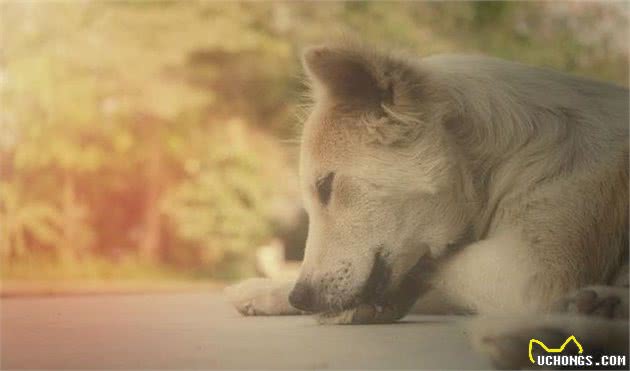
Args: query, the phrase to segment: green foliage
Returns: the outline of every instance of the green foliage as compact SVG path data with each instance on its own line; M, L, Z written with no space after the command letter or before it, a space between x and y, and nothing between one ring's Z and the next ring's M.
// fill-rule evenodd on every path
M13 256L23 256L26 252L27 237L40 243L53 246L61 242L62 238L59 225L60 213L56 207L45 202L25 201L15 185L5 182L0 182L0 220L3 220L0 224L0 256L6 259Z
M206 135L207 148L205 153L197 158L188 162L186 167L190 177L173 189L164 204L164 211L174 222L178 235L190 242L203 246L204 250L200 258L208 265L215 266L227 256L244 258L253 246L258 246L270 236L271 228L269 206L271 202L281 189L283 183L271 181L277 174L276 170L270 168L264 162L271 158L280 158L280 154L272 147L260 145L261 138L250 132L241 120L230 120L220 127L212 127Z

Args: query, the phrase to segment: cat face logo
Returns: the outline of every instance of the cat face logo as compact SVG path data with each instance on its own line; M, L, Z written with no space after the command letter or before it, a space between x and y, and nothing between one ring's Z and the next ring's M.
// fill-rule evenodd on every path
M550 348L545 345L542 341L535 339L530 339L528 349L529 357L530 361L534 364L536 363L532 354L533 343L535 343L542 347L547 353L561 353L572 340L578 348L578 353L581 354L583 353L583 348L581 344L577 340L574 335L569 336L565 342L558 348Z

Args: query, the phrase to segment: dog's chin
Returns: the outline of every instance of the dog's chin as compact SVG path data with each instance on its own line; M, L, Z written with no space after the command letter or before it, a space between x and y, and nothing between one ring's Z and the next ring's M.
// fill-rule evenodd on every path
M390 280L391 271L382 258L377 254L372 272L360 293L352 299L337 307L324 309L316 314L317 321L322 324L355 324L388 323L395 322L405 316L420 294L429 288L428 279L434 268L434 262L430 257L424 256L407 272L400 283L395 284Z
M388 270L378 267L374 270L377 274L373 273L363 289L362 293L342 306L322 311L316 315L319 323L326 324L359 324L382 323L392 323L405 316L420 294L429 288L427 277L431 274L433 268L431 259L421 258L416 265L409 270L402 281L393 288L388 274L379 273Z

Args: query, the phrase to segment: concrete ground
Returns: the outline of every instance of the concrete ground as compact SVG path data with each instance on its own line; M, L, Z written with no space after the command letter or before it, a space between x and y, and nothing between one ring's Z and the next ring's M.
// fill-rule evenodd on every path
M242 317L227 304L218 290L211 292L115 295L101 295L4 298L1 303L1 341L0 366L5 369L27 368L48 369L154 369L158 368L203 369L219 368L290 369L395 369L406 368L453 369L490 368L488 361L475 353L469 344L464 326L466 319L450 317L408 316L403 323L384 325L343 326L320 326L310 317Z

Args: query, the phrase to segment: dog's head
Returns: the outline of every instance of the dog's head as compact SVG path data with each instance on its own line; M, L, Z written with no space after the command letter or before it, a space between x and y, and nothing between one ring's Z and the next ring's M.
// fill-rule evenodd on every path
M460 157L443 124L448 114L448 98L441 89L439 81L419 64L414 64L401 58L351 45L311 47L303 54L303 65L312 84L315 105L304 125L301 147L300 177L304 203L309 215L309 228L305 257L299 279L290 296L291 305L304 310L318 312L334 312L352 308L363 303L376 303L398 288L412 267L425 255L436 254L465 235L470 219L468 200L472 197Z

